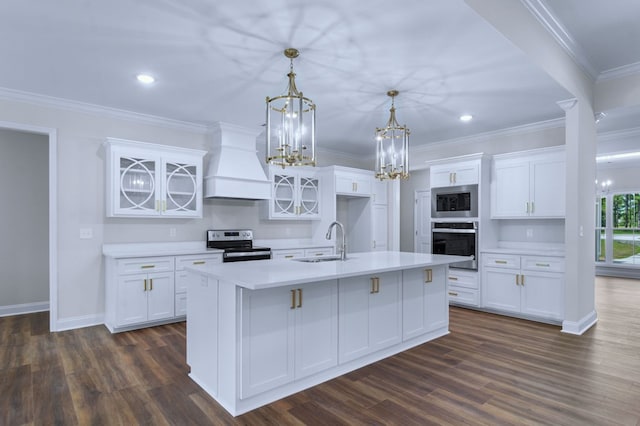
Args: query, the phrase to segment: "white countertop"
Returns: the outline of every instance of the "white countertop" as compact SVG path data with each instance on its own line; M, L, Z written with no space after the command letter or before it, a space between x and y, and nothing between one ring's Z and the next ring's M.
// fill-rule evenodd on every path
M540 243L499 242L497 247L482 248L480 251L484 253L509 254L560 257L565 257L565 251L564 244Z
M187 242L169 242L145 243L103 244L102 249L103 255L114 258L148 257L157 256L190 255L209 254L222 253L224 250L212 249L207 249L205 241L191 241Z
M425 254L418 253L381 251L349 254L346 261L335 261L311 263L301 262L294 260L283 260L277 259L227 263L220 264L211 272L196 270L200 273L210 275L215 278L247 289L254 290L313 282L371 274L448 264L466 260L468 257Z

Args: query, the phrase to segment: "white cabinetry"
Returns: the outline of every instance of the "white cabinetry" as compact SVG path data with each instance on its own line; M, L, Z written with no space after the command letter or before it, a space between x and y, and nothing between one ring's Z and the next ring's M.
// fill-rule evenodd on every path
M384 251L388 250L388 206L381 204L374 204L372 207L372 226L373 244L372 251Z
M341 279L339 283L339 359L341 363L349 361L398 343L402 340L402 289L401 272L388 272L368 277L364 276Z
M187 308L187 266L211 272L216 265L222 262L222 253L207 253L191 255L140 257L117 257L107 256L105 264L105 324L111 333L184 320ZM165 248L158 252L167 252Z
M174 288L174 257L158 257L156 258L134 259L122 259L117 262L117 273L115 313L115 327L121 327L139 323L168 319L174 316L175 293Z
M480 301L479 294L479 287L478 272L473 270L450 268L448 274L447 280L448 284L448 297L450 302L461 305L478 306Z
M503 312L520 314L546 320L559 321L563 319L564 294L564 259L559 257L525 256L506 254L485 253L483 265L483 293L484 307L498 310Z
M188 285L187 280L188 273L185 267L189 267L201 269L207 271L212 271L216 264L222 263L222 254L205 254L201 255L189 255L177 256L175 259L175 317L186 316L187 304L187 289Z
M202 159L206 152L202 151L117 139L107 138L106 169L106 216L113 217L202 217Z
M445 276L447 267L442 266L423 269L406 270L402 272L403 290L403 341L437 329L448 326L448 307Z
M445 187L450 186L457 185L478 184L480 179L479 172L479 161L463 161L454 163L434 165L430 167L430 184L431 188Z
M290 259L307 257L324 256L332 255L334 251L333 247L329 246L325 247L314 247L310 248L288 249L272 249L272 259Z
M270 168L270 177L272 184L272 196L269 202L269 219L320 219L321 184L320 179L313 169L305 168L295 169L297 170L273 168Z
M337 313L338 305L336 280L294 286L254 291L242 289L242 336L240 354L242 364L241 383L241 398L246 398L337 365Z
M339 195L364 196L371 196L373 189L372 190L373 176L373 172L352 170L343 170L336 168L334 173L335 183L335 192Z
M507 154L494 157L491 181L491 218L563 218L565 214L565 161L563 149L554 148L549 149Z

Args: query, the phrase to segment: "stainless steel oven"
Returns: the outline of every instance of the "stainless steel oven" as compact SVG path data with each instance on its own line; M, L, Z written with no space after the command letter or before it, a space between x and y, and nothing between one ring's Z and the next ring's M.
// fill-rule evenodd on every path
M435 219L460 218L478 218L478 184L472 185L466 185L437 188L432 188L431 193L432 202L431 203L431 217Z
M253 235L252 230L245 229L239 230L207 230L207 248L224 249L223 262L232 262L256 260L267 259L271 259L271 249L266 247L253 247Z
M478 270L477 256L478 238L478 222L432 222L432 254L438 254L468 256L472 256L471 260L451 264L450 267L455 268Z

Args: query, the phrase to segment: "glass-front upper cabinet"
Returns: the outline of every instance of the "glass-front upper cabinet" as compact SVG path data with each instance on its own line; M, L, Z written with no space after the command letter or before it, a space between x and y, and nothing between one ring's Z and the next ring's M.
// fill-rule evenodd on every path
M301 167L301 168L283 170L280 168L272 167L270 170L270 176L272 183L272 198L268 201L269 205L269 219L292 219L297 220L320 219L320 180L315 170L308 168Z
M107 142L106 212L108 217L202 217L202 162L205 152L196 150L109 138Z

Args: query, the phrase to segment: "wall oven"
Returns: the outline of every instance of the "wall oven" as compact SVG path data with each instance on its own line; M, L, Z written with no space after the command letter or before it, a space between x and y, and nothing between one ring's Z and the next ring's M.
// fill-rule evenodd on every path
M478 184L470 185L454 186L438 188L432 188L431 193L432 202L431 203L431 217L435 219L458 218L478 218Z
M477 254L478 240L477 236L478 226L478 222L432 222L432 254L438 254L468 256L472 256L471 260L459 262L450 265L450 267L455 268L478 270Z

